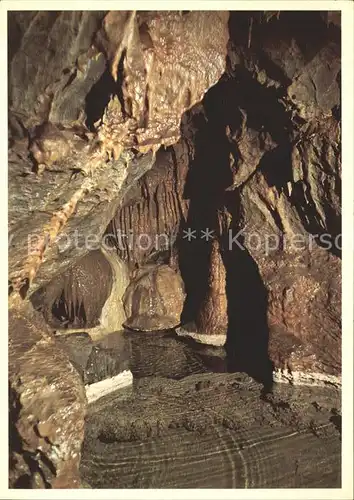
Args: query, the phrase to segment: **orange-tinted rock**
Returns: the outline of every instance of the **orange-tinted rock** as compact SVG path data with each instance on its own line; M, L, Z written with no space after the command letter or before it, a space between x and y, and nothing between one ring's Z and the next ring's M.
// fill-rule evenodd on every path
M28 303L14 305L9 314L9 376L10 398L10 468L9 479L10 487L23 488L80 488L79 464L81 453L81 445L84 434L84 421L86 400L84 387L78 372L71 365L67 356L55 343L50 331L39 314L34 311Z
M285 259L279 259L273 268L262 263L260 269L268 285L269 295L268 318L270 331L269 352L276 368L288 370L295 372L306 372L321 373L341 377L341 263L339 259L322 251L318 251L311 255L306 264L296 257L290 262Z
M173 328L179 324L185 298L184 285L180 275L167 265L159 266L148 266L139 270L127 289L123 299L127 319L124 325L129 328L137 330L146 331L161 330Z
M56 277L45 287L36 293L31 302L38 304L42 310L46 321L53 326L61 326L65 325L69 328L77 328L79 327L88 328L96 326L99 322L99 318L103 307L111 292L112 286L112 268L104 255L99 249L91 252L81 259L64 273Z
M98 41L108 55L112 77L120 84L122 91L121 99L112 99L108 105L103 121L98 130L99 137L103 142L107 141L135 147L142 152L152 148L158 149L160 144L171 145L178 141L180 134L180 118L185 111L201 100L206 90L217 82L225 69L228 37L228 12L190 11L186 13L169 11L165 12L143 12L111 11L105 17Z

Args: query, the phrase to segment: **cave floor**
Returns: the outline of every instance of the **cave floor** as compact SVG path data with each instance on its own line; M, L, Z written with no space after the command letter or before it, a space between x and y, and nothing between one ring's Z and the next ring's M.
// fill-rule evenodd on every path
M195 347L170 335L125 334L132 344L130 365L134 384L109 394L90 404L87 413L85 438L82 450L81 477L93 488L339 488L341 484L341 395L339 390L333 387L292 386L287 384L274 384L272 393L264 394L262 385L244 373L226 373L223 348Z

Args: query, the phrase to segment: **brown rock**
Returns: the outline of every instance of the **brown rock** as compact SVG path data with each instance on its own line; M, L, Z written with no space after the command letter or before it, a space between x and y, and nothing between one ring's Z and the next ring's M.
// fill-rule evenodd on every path
M131 155L123 153L119 160L106 164L106 154L101 153L75 152L55 169L45 170L40 178L32 172L28 159L24 156L19 158L14 151L9 151L9 161L11 165L9 177L9 236L10 240L9 263L9 279L16 288L22 289L30 295L42 286L46 285L56 276L66 271L71 264L88 253L93 244L97 248L109 222L113 217L122 198L131 184L143 173L151 167L154 161L151 153L135 160ZM95 165L89 176L79 174L80 170L85 174L85 169ZM73 179L73 171L77 173Z
M42 127L38 127L36 134L29 149L38 165L43 165L50 167L54 162L61 161L67 157L66 156L70 154L70 147L69 143L57 127L50 123L46 123Z
M325 196L320 183L314 184L314 176L308 179L314 189L306 192L307 200L301 197L297 190L280 192L274 187L269 187L263 175L255 175L241 192L241 209L245 239L244 244L249 251L257 265L268 294L269 354L276 368L309 374L320 373L340 378L341 366L341 268L340 251L336 244L336 232L341 230L337 227L339 209L334 189L329 196ZM329 177L329 182L334 181L339 172L334 171ZM307 172L316 169L309 163ZM299 183L296 188L303 189L303 185Z
M123 299L127 319L125 323L126 327L137 330L146 331L161 330L173 328L179 324L185 298L184 285L180 275L167 265L159 266L148 266L139 270L127 289Z
M56 278L47 286L34 293L31 299L32 303L38 310L42 311L47 322L56 329L56 333L64 334L86 332L93 338L99 338L111 332L122 330L124 321L126 318L122 300L125 291L129 283L129 275L127 265L119 258L114 250L102 246L100 250L93 251L79 261L62 275Z
M130 190L122 201L122 205L111 222L106 232L105 238L110 238L114 242L118 255L132 267L136 264L141 265L150 261L156 256L161 255L165 252L167 263L171 256L171 250L175 242L181 219L186 217L188 209L188 202L184 199L183 195L188 169L188 152L186 143L181 141L169 150L161 150L157 152L156 161L152 169L139 180L136 187Z
M110 293L103 307L99 318L99 322L106 332L112 332L122 330L123 326L122 326L126 318L123 303L123 296L129 283L129 275L127 265L119 258L115 252L102 248L103 254L108 261L112 271L112 285Z
M36 292L32 298L32 302L41 308L47 322L53 326L65 326L69 328L89 328L98 325L100 316L104 305L111 293L112 287L112 269L107 259L100 250L94 250L81 259L64 273L54 279L43 289Z
M300 116L306 119L311 119L318 117L330 116L332 108L337 104L340 98L340 87L337 80L340 69L340 48L339 44L331 43L327 43L324 47L320 49L312 60L302 67L297 77L288 88L288 96L296 105L299 111Z
M246 126L247 120L247 116L245 112L243 112L243 123L240 137L233 137L227 129L228 138L231 146L230 149L235 152L235 146L237 146L237 154L233 155L230 155L230 165L232 170L233 180L232 186L229 187L228 190L237 188L247 181L248 179L259 165L261 159L265 152L272 150L276 146L269 133L262 136L260 133ZM234 156L238 157L238 161L236 163Z
M197 332L206 334L226 334L228 323L227 307L226 284L226 274L220 251L220 246L218 240L213 240L212 244L208 280L208 286L205 297L202 302L196 318Z
M10 396L10 487L61 488L76 488L80 486L79 467L82 440L84 435L84 422L86 399L83 384L78 373L71 365L66 355L54 342L50 331L39 314L34 311L28 303L18 303L11 308L9 316L9 374Z
M48 119L52 107L56 111L52 116L54 123L69 123L78 118L80 108L85 106L85 96L103 71L102 66L94 75L90 72L78 74L74 71L76 61L79 56L88 52L92 43L92 39L97 31L104 16L104 11L84 11L16 12L9 12L9 97L11 109L20 116L26 128L45 123ZM95 66L93 57L91 63Z
M268 285L269 295L268 318L270 333L269 354L276 368L298 372L319 373L341 377L341 263L339 259L321 250L317 250L310 255L306 265L296 256L291 263L285 258L280 258L273 270L269 270L267 265L261 264L261 271Z

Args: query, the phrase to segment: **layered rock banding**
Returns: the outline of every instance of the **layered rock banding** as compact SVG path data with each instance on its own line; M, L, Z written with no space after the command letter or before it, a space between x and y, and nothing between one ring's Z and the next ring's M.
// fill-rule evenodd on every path
M156 150L163 144L172 144L178 140L181 114L201 99L209 87L217 82L225 68L228 12L68 12L13 12L9 15L9 307L13 312L12 321L24 303L30 307L28 299L55 279L59 282L64 278L67 302L71 305L69 322L76 326L81 322L76 298L89 309L90 320L95 321L101 308L101 320L107 319L103 304L113 280L108 279L106 292L97 294L97 304L81 294L75 284L69 286L69 269L91 251L86 236L93 237L98 246L123 197L141 176L154 165ZM68 418L59 441L66 439L66 449L55 458L51 474L42 471L43 464L51 463L52 444L46 444L40 453L37 438L19 461L12 461L11 485L16 486L24 469L29 476L28 482L37 487L78 487L77 464L82 436L84 397L83 385L78 382L78 390L71 395L79 413ZM21 365L14 363L10 378L11 390L24 394L33 380L21 376ZM50 407L53 419L59 419L66 406L66 393L73 384L63 376L62 383L57 385L56 399L64 408ZM31 402L24 398L21 412L12 415L15 427L19 421L23 428L19 435L19 443L33 426L27 416ZM52 365L41 363L40 353L32 349L31 362L35 367L37 361L44 377L51 377ZM11 328L9 341L14 343L19 353L27 349L25 334L20 342L14 342L15 331ZM70 364L63 360L57 367L71 374ZM45 398L45 386L38 396L38 412ZM49 293L46 308L50 320L52 300ZM70 466L71 455L76 457L64 482L65 468ZM48 335L38 328L38 343ZM58 348L48 340L55 358ZM10 455L14 455L17 444L13 440ZM108 329L115 328L109 321ZM32 312L27 318L32 322Z
M338 429L334 419L337 415L338 393L335 389L304 389L307 400L291 387L279 384L273 395L261 400L262 386L244 374L195 373L178 381L155 376L137 381L137 391L129 396L117 393L89 407L81 468L83 477L95 488L255 488L259 487L278 488L337 488L341 485L340 472L341 449ZM161 460L156 470L156 460Z

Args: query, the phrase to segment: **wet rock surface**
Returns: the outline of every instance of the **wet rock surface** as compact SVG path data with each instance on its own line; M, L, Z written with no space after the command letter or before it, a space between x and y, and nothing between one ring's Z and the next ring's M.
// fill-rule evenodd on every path
M135 378L154 376L176 379L181 379L188 375L208 371L224 372L228 370L226 350L222 348L210 347L196 342L192 339L178 339L175 330L157 330L148 335L144 332L135 332L126 330L112 333L98 340L93 340L88 333L73 333L66 335L55 336L55 343L67 353L72 364L79 372L85 384L90 384L113 377L125 370L130 370Z
M137 271L126 291L123 298L124 307L127 317L124 326L133 330L144 331L166 330L175 327L180 323L180 319L183 308L185 296L183 280L179 274L167 265L162 265L158 266L147 266L142 268Z
M333 416L339 409L340 395L336 390L326 389L294 388L281 385L272 393L262 397L262 386L243 373L229 374L210 372L187 376L180 380L167 379L156 374L134 380L133 392L124 389L111 394L90 405L87 418L81 470L82 476L95 488L221 488L340 487L341 450L339 433L333 421Z
M282 488L337 488L340 484L340 474L336 471L340 461L340 448L335 438L320 439L309 433L294 433L291 428L279 431L267 428L257 428L242 432L236 432L226 428L216 426L207 434L199 434L179 429L171 430L168 436L151 441L116 445L96 445L94 450L88 448L82 466L83 474L91 478L95 488ZM116 473L104 465L108 453L111 457L109 462L122 477L118 481ZM90 464L93 460L101 462L102 474ZM156 456L160 460L160 473L153 473ZM138 472L132 472L135 465ZM313 460L317 465L312 468Z
M103 119L103 127L98 136L105 138L108 136L110 141L117 141L128 147L134 146L142 152L156 145L171 145L178 141L180 134L179 128L181 115L188 109L201 100L206 90L216 83L225 69L226 49L228 38L228 12L196 11L136 12L126 12L112 11L107 14L98 37L98 43L108 55L111 73L115 81L122 76L124 80L119 100L112 101L107 110L108 125Z
M23 304L9 313L9 382L10 404L10 468L9 485L13 488L76 488L80 487L79 465L81 452L81 445L84 434L84 418L86 407L85 390L80 376L70 363L68 358L62 350L57 348L52 333L39 314L32 309L29 304Z

